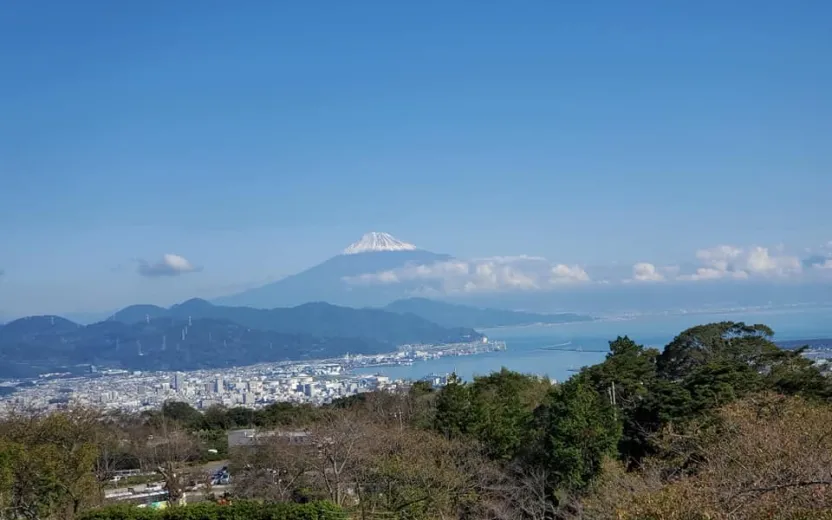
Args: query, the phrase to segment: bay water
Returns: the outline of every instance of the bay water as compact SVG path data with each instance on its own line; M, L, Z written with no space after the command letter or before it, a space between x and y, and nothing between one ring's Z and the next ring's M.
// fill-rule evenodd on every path
M357 373L386 375L396 379L417 379L432 374L444 374L455 372L464 379L470 380L477 375L485 375L504 367L518 372L545 376L562 382L582 367L603 361L610 341L625 335L643 345L660 349L672 340L675 335L692 326L721 321L732 321L765 324L775 330L775 340L790 340L832 338L832 306L800 307L771 310L750 310L730 312L673 314L642 316L630 318L606 319L589 322L536 326L516 327L481 330L489 339L506 342L507 350L468 356L450 356L406 365L374 367L358 370Z

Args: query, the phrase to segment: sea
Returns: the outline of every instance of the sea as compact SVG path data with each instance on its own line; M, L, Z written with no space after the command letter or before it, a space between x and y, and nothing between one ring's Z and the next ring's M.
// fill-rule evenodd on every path
M724 321L766 324L775 331L775 341L832 338L832 306L779 308L778 309L666 314L604 319L588 322L489 329L481 330L489 339L506 342L506 350L467 356L451 356L403 365L376 367L357 370L359 374L383 374L395 379L418 379L434 374L443 375L453 372L467 380L505 368L518 372L543 376L559 381L565 380L582 367L603 362L610 341L619 336L628 336L635 341L648 347L662 348L680 332L695 325Z

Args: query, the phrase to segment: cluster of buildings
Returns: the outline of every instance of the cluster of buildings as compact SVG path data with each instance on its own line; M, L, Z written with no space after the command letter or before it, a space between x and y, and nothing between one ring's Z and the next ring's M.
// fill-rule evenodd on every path
M338 398L378 389L394 389L405 383L380 374L372 375L355 374L354 369L388 365L411 364L419 360L446 355L466 355L506 348L504 343L477 342L472 344L462 344L427 346L404 346L395 352L370 356L346 356L342 358L315 361L271 363L240 367L182 372L144 372L120 370L104 370L90 366L90 373L82 377L70 377L54 374L16 385L16 391L5 399L29 407L44 409L65 407L70 403L133 412L156 409L169 400L184 401L201 410L216 405L258 408L277 402L324 404ZM444 376L432 376L428 379L435 384L441 384Z
M69 403L134 412L157 409L166 401L172 400L186 402L197 408L204 409L213 405L260 407L276 402L290 402L319 404L356 393L397 385L384 375L355 375L342 373L341 367L334 367L329 364L274 366L261 365L218 371L214 370L170 373L166 372L151 372L103 371L93 376L70 378L45 378L17 391L8 398L23 405L38 408L59 408Z

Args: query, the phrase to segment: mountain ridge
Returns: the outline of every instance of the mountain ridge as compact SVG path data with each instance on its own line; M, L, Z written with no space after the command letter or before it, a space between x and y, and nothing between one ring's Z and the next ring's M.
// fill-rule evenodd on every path
M438 324L453 322L461 326L478 329L499 327L565 323L595 320L591 316L573 313L544 314L519 311L513 311L443 302L431 299L414 297L395 301L382 308L388 311L413 314Z
M373 354L389 350L389 345L371 340L358 338L321 338L300 334L290 334L252 329L226 320L208 319L186 320L162 317L131 324L110 320L89 325L50 326L53 316L25 317L0 328L0 377L33 377L43 373L63 371L78 371L80 367L92 365L133 370L188 370L248 365L267 362L333 357L350 353Z
M115 313L107 320L84 326L57 316L33 316L18 319L0 327L0 377L27 377L68 365L91 364L111 365L135 370L183 370L252 364L261 362L335 357L350 353L374 354L394 350L396 346L408 343L445 343L473 341L484 337L473 329L460 327L444 327L414 315L405 315L378 309L355 309L314 302L291 308L269 310L216 306L205 300L195 298L167 308L144 304L129 306Z
M128 306L112 315L112 319L126 323L138 323L149 318L171 317L179 319L225 319L251 328L293 334L307 334L319 337L342 337L370 339L394 346L409 343L451 343L469 338L476 339L482 337L474 329L439 325L419 316L408 316L380 309L342 307L324 302L310 302L292 307L281 307L270 309L216 305L199 298L193 298L167 309L148 305Z

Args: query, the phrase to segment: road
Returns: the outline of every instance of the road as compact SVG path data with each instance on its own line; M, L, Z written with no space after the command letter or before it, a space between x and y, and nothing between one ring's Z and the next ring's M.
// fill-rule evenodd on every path
M164 481L160 480L145 484L141 484L105 490L105 498L110 499L135 498L135 495L143 495L145 492L150 493L162 489L164 485ZM198 469L199 473L206 475L212 475L230 464L230 460L220 460L192 467ZM211 486L215 493L220 494L230 486ZM186 492L186 496L191 497L197 495L202 496L202 490ZM201 482L198 486L205 486Z

